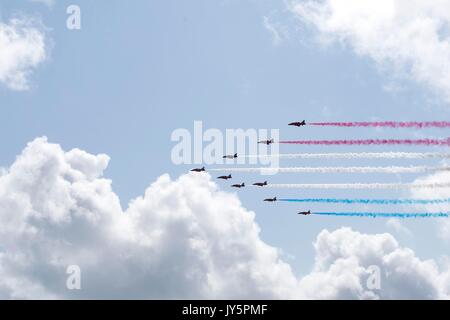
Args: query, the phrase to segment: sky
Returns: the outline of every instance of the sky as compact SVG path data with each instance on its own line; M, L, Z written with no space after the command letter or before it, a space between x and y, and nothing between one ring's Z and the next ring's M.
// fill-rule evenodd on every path
M0 198L6 202L25 192L24 181L54 184L36 173L38 162L48 159L48 167L58 162L58 179L66 179L64 168L86 162L86 190L91 190L91 182L99 183L102 196L111 193L98 208L114 203L114 208L105 211L140 217L123 223L133 225L141 220L164 226L156 217L145 220L139 202L157 217L164 212L173 216L197 194L179 191L192 186L212 188L211 204L204 208L191 207L192 220L198 219L197 210L225 225L235 223L216 217L219 213L246 224L239 214L254 213L254 220L248 227L256 248L263 242L280 251L277 259L268 254L275 268L292 268L292 276L280 283L302 282L309 291L302 291L299 297L372 298L368 292L330 290L330 295L318 296L312 288L321 257L325 260L320 241L339 241L353 248L345 236L361 240L357 243L386 242L393 251L408 247L428 268L430 259L442 267L440 276L444 277L450 242L448 223L429 219L394 220L345 217L298 217L298 210L336 211L397 211L397 206L342 206L315 204L265 203L261 200L268 197L405 198L431 196L420 192L381 190L325 190L253 189L231 190L228 182L217 182L214 173L211 180L184 174L195 165L175 165L171 159L171 132L182 127L193 131L194 121L202 121L205 129L279 129L282 139L396 138L449 137L448 129L393 129L314 127L293 128L286 125L293 121L409 121L444 120L449 118L450 81L446 72L450 67L449 17L445 13L445 0L430 4L416 0L410 13L401 13L406 1L384 0L375 6L368 1L352 1L346 5L340 0L315 1L229 0L162 1L142 0L132 1L59 1L3 0L0 6L0 104L4 121L0 129L0 167L5 168ZM421 174L279 174L268 177L236 173L232 182L308 183L411 182L421 178ZM37 278L7 272L13 261L4 259L3 273L16 280L0 285L12 297L40 295L51 297L65 296L46 274ZM439 165L439 160L390 160L386 159L316 160L282 160L281 166L380 166ZM441 147L402 147L376 146L333 147L280 145L281 153L313 152L446 151ZM150 297L230 297L227 290L215 295L208 291L189 292L189 281L181 290L157 273L147 280L152 284L156 281L161 289ZM62 202L49 204L42 212L76 215L74 209L63 210L81 191L41 194L49 185L45 184L42 190L30 188L44 204L53 195ZM66 8L73 3L81 8L81 30L68 30ZM170 182L177 191L160 211L155 207L162 201L145 191L151 184L157 194L171 191ZM8 27L20 30L22 42L12 49L7 39ZM92 155L107 154L110 160L106 167L104 158L90 158L81 153L63 154L75 148ZM4 245L4 254L13 250L34 256L34 249L17 247ZM379 296L386 298L406 295L406 291L395 288ZM267 297L269 292L257 289L248 290L248 297ZM145 288L130 287L130 296L145 297ZM41 212L35 198L23 212ZM87 290L87 297L102 297L106 291ZM4 215L20 211L18 206L5 206ZM174 250L164 245L167 255L181 250L174 239ZM283 297L294 290L287 286L276 293ZM111 181L111 191L104 191L103 177ZM131 267L145 269L147 261L138 261ZM26 278L29 288L12 285ZM226 211L228 195L235 207ZM136 252L146 249L141 239ZM220 278L225 275L216 270L211 273ZM253 235L255 225L260 229L260 234ZM62 240L49 231L54 241ZM135 233L146 231L130 227ZM255 261L266 261L258 255ZM441 290L450 294L448 287ZM442 174L435 179L447 178Z

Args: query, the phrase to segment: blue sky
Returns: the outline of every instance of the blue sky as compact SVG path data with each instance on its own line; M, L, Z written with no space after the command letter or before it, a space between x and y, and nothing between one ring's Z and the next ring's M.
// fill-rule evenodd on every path
M92 153L107 153L112 159L105 175L113 181L113 189L121 198L122 207L126 207L129 200L142 194L147 186L164 172L176 177L188 170L191 166L174 166L169 157L174 143L169 140L172 131L178 128L193 129L194 120L201 120L206 128L249 128L264 129L279 128L283 139L317 139L367 137L415 137L419 135L450 137L445 130L390 130L322 128L292 128L285 125L292 121L441 120L449 117L448 104L425 87L406 79L399 79L388 70L382 70L369 58L357 55L345 45L335 44L323 46L317 42L315 32L298 21L282 1L207 1L110 1L57 1L52 7L28 1L4 0L0 6L0 20L5 21L19 13L40 17L47 28L51 49L50 57L34 71L30 78L31 89L27 91L13 91L0 84L0 103L4 120L0 130L0 166L9 166L29 141L44 135L67 150L76 147ZM295 214L299 209L328 210L333 207L313 204L306 208L290 203L268 205L260 200L275 195L282 197L395 197L403 194L383 191L277 190L277 195L271 190L243 189L238 194L244 206L255 211L263 240L283 249L297 274L307 273L313 264L313 241L320 230L349 226L366 233L391 232L384 219L335 218L327 217L299 217ZM413 236L396 235L399 241L415 250L420 258L436 258L448 252L448 246L436 237L436 222L429 220L409 220L402 223L412 231ZM416 175L344 175L278 174L270 182L316 183L413 181ZM66 7L74 2L82 8L82 29L74 32L66 28ZM287 29L289 34L276 44L271 33L264 25L264 18ZM329 152L332 148L293 146L282 146L282 153L306 152ZM390 165L393 160L340 160L339 165ZM375 147L370 151L428 151L434 148L407 147L403 148ZM303 161L301 165L337 165L336 161ZM368 151L363 147L340 147L332 151ZM243 174L241 180L250 182L262 180L254 175ZM288 160L281 165L299 165L299 160ZM412 161L396 160L394 164L409 165ZM436 163L436 161L413 161L417 163ZM228 190L228 183L220 183L224 190ZM387 90L387 85L398 89Z

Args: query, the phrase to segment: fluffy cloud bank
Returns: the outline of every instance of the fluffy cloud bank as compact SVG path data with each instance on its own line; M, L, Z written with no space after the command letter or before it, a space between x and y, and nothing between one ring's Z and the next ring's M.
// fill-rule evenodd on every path
M300 287L304 294L309 298L330 299L352 299L356 298L365 299L379 298L384 299L448 299L450 291L450 273L447 267L443 270L432 260L423 261L416 257L411 249L401 247L391 234L384 234L368 235L352 231L348 228L342 228L333 232L325 230L319 234L315 243L316 257L314 270L301 280ZM371 282L372 266L379 268L381 277L380 282L380 290L368 290L367 281Z
M365 235L344 227L331 233L324 229L315 240L316 259L313 270L303 278L296 278L289 265L280 258L279 251L261 240L253 212L246 210L235 195L219 190L207 174L186 174L175 180L164 174L146 190L144 195L133 200L126 210L122 209L118 198L111 188L111 181L102 177L110 159L105 155L92 155L78 149L64 152L59 145L48 143L44 137L30 142L18 158L0 177L0 298L321 298L447 298L450 291L449 273L447 269L441 271L434 261L422 261L409 249L401 247L390 234ZM77 291L66 290L67 265L79 265L82 271L82 289ZM381 272L381 290L371 290L365 285L372 265L377 265Z
M15 18L6 23L0 21L0 82L2 82L9 88L15 90L25 90L29 88L29 83L28 78L32 71L47 58L46 38L41 26L32 19L23 17L21 18Z
M384 65L388 64L396 71L407 75L418 82L429 86L450 101L450 2L443 0L430 1L414 0L382 0L378 1L364 0L325 0L294 2L292 9L301 20L311 24L317 29L324 38L340 41L351 46L359 55L367 55L380 64Z
M254 297L288 297L295 292L297 284L288 264L281 261L277 250L260 241L258 227L254 221L254 214L243 208L236 196L219 191L207 175L186 175L173 182L167 174L162 176L146 190L145 195L132 201L127 210L123 212L118 198L111 189L111 181L100 177L109 162L106 155L93 156L77 149L67 152L42 138L31 142L0 181L0 286L3 297L65 297L74 293L65 289L65 266L75 264L81 266L83 283L79 294L84 297L170 298L233 297L245 298Z

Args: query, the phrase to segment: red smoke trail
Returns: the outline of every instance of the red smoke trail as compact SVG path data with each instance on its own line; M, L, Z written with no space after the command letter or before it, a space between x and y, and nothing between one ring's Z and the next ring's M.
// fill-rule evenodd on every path
M303 140L281 141L278 143L283 144L289 144L312 145L408 145L439 146L450 146L450 137L445 139L382 139L376 139L354 140Z
M383 121L381 122L322 122L308 123L308 125L319 126L325 126L348 127L378 127L401 128L415 128L419 129L424 128L450 128L450 121L437 121L419 122L415 121L405 122Z

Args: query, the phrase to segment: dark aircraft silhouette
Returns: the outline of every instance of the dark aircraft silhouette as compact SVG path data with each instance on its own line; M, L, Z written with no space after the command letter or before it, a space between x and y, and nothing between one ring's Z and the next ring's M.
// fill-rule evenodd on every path
M206 171L205 167L201 167L203 168L195 168L189 171L196 172L202 172Z
M230 187L240 188L245 187L245 183L241 183L243 184L235 184Z
M223 158L226 159L233 159L238 157L238 154L236 153L233 155L224 155Z
M275 198L269 198L262 200L268 202L273 202L277 201L277 197L273 197Z
M274 143L274 139L269 139L271 140L265 140L257 142L260 143L264 144L269 145L273 143Z
M262 182L264 183L255 183L252 185L262 187L264 186L267 186L267 181Z
M296 127L305 126L306 124L305 120L304 120L300 122L293 122L288 124L288 125L293 126L298 126Z
M305 215L310 215L311 213L311 212L309 209L308 211L298 212L298 214Z
M230 173L228 176L221 176L217 177L217 179L221 179L226 180L233 178L232 177Z

